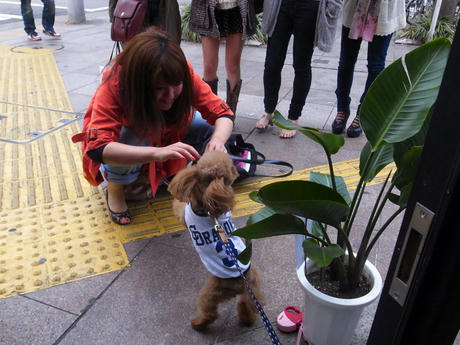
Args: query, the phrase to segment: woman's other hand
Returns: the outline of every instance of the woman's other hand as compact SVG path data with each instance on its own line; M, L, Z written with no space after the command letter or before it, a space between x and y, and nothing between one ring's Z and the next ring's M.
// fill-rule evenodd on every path
M184 158L188 161L193 161L200 157L200 155L193 146L180 142L175 143L164 147L157 147L154 153L154 161L158 161L163 162L172 159L179 159Z
M215 125L215 129L213 134L207 146L205 151L212 151L212 150L216 151L227 152L225 145L226 142L230 136L232 132L233 126L233 121L226 117L221 117L216 120Z

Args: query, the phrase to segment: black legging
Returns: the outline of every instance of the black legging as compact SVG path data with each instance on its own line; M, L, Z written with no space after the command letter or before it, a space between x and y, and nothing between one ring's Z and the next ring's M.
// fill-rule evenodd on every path
M311 59L313 52L316 21L318 6L318 1L312 0L283 0L281 6L274 31L268 42L266 54L264 73L264 100L265 112L272 113L275 109L278 102L278 95L281 83L281 73L284 63L289 42L291 35L294 34L293 51L293 66L295 75L293 85L293 92L289 111L288 118L292 120L296 120L300 117L311 83Z

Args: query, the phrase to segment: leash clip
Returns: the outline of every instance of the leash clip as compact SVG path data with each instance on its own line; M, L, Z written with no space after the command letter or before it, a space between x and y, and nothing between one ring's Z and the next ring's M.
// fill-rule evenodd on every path
M212 217L215 223L214 229L215 229L219 236L222 243L228 243L228 240L224 230L223 229L219 223L218 224L217 218L213 217Z

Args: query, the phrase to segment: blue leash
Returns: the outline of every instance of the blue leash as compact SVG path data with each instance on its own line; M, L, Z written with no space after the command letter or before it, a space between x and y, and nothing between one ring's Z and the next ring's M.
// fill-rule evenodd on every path
M245 284L251 297L254 302L259 313L266 329L272 342L272 345L281 345L281 344L277 335L271 324L262 307L249 284L249 283L242 270L238 264L237 258L228 242L226 235L224 231L220 225L215 217L213 217L215 222L215 229L219 236L222 243L226 251L226 253L235 264L237 269L242 277Z

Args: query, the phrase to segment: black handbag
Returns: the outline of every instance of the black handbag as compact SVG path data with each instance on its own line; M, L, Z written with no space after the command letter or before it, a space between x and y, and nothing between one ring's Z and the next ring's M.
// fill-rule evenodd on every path
M236 168L240 176L233 182L236 183L246 178L256 176L265 177L269 176L274 177L285 177L291 175L293 171L293 166L288 162L277 160L267 160L264 155L256 150L253 144L245 142L241 134L232 134L225 144L226 149ZM263 164L281 166L288 168L287 171L281 171L281 173L276 175L268 175L256 174L256 167ZM209 141L209 139L203 144L201 152L204 152L204 149Z

